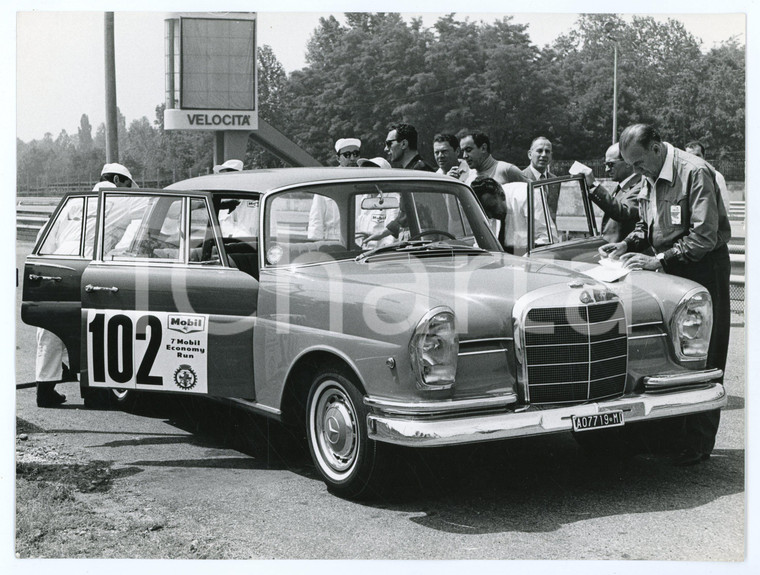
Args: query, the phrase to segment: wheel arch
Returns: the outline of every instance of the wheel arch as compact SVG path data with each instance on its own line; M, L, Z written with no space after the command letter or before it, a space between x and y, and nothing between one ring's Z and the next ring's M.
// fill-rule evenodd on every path
M336 350L332 349L321 348L306 351L296 359L290 369L286 378L281 401L281 421L288 425L305 425L306 402L313 378L317 371L326 368L332 368L353 380L361 394L366 396L366 389L358 370L351 360Z

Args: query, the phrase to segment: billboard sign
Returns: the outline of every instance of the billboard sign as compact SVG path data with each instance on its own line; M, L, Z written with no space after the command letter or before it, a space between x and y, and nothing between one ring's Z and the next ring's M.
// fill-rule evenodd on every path
M184 13L166 20L166 107L164 119L165 129L236 130L255 130L258 126L257 102L256 37L256 13Z

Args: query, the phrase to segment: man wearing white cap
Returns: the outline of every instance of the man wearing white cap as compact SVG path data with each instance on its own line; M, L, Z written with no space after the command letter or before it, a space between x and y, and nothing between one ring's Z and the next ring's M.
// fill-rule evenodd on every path
M223 164L214 166L213 169L213 173L221 173L237 171L242 171L244 166L242 160L231 159L224 162Z
M36 335L36 353L35 366L36 400L38 407L54 407L66 401L66 396L55 391L56 384L61 382L76 381L76 376L68 367L69 360L66 348L62 340L57 336L48 330L38 327ZM46 253L72 255L78 255L81 229L82 209L76 206L64 217L59 217L51 228L45 241ZM44 225L37 237L38 242L45 228Z
M51 332L42 328L38 328L36 342L35 378L37 391L36 398L38 407L54 407L66 401L65 395L59 393L54 389L57 383L69 381L76 381L76 375L69 370L66 348L61 340ZM100 180L93 189L97 191L105 187L137 187L133 180L130 171L124 166L117 163L107 163L102 168ZM49 237L54 234L55 240L59 247L54 253L61 253L62 246L72 239L66 236L79 234L80 223L73 226L59 226L50 232ZM88 236L94 237L94 229L88 225ZM76 242L78 250L78 239Z
M338 207L334 201L322 195L315 194L310 209L307 231L307 238L311 240L341 240L340 225L340 215ZM334 146L340 167L356 167L360 153L361 141L356 138L341 138L336 141Z
M382 157L377 157L369 159L365 158L360 158L357 162L358 167L374 167L386 169L391 169L392 167L386 159Z
M341 138L336 141L335 148L338 162L341 167L357 167L357 161L360 155L361 140L354 138Z
M127 168L119 163L106 163L102 168L100 182L109 181L117 187L138 187Z

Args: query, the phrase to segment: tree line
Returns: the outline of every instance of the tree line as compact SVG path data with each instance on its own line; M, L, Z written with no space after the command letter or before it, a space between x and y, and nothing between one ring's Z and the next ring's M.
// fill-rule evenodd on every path
M527 27L506 16L493 22L460 20L452 13L425 28L420 19L405 20L397 13L346 13L344 23L333 17L321 18L308 43L305 68L287 74L269 45L258 49L259 115L326 165L335 165L333 141L344 136L361 138L365 157L383 155L384 139L391 123L408 122L418 127L421 154L432 164L432 137L439 132L484 131L490 135L494 157L525 166L531 139L543 134L553 142L555 161L599 159L612 140L613 54L617 48L618 130L634 122L655 123L664 139L680 147L697 138L706 145L708 158L730 179L743 179L745 140L745 48L733 38L702 54L699 41L676 20L661 22L646 16L635 16L629 21L611 14L581 14L573 29L542 49L531 43ZM157 105L152 123L145 117L129 123L119 114L119 157L139 182L161 185L211 170L213 138L212 132L163 130L163 105ZM17 139L18 189L39 187L57 182L85 182L97 180L105 158L105 125L100 125L94 134L87 115L83 113L77 134L62 133L26 143ZM244 160L247 167L276 167L284 164L251 141Z

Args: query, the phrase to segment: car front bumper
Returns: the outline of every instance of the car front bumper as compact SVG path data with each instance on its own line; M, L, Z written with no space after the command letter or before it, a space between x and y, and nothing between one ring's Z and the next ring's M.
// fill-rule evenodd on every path
M558 408L545 408L529 407L525 409L480 415L455 414L432 417L418 417L408 414L385 412L379 402L368 402L374 411L367 418L369 437L375 440L400 445L415 447L428 447L472 443L568 431L572 430L572 416L587 416L614 410L623 410L625 423L640 422L719 409L727 404L727 396L722 383L710 382L694 387L624 396L610 400Z

